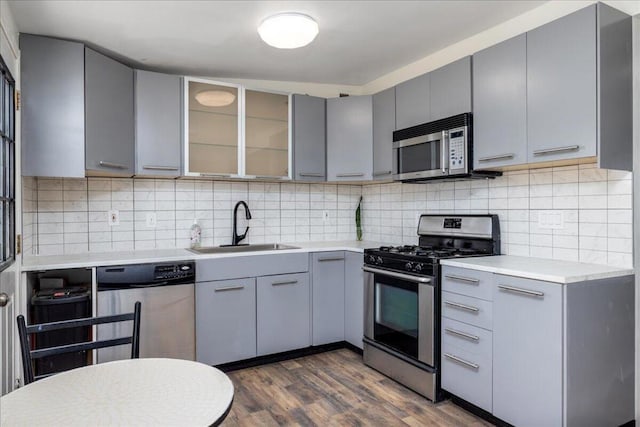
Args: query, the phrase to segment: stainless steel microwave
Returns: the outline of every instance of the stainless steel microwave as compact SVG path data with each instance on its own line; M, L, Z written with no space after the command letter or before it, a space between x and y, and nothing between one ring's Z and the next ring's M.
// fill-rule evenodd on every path
M396 172L392 177L397 181L420 181L432 179L481 177L485 178L494 177L501 174L500 172L473 171L472 130L472 113L466 113L411 127L393 132L393 148L394 168Z

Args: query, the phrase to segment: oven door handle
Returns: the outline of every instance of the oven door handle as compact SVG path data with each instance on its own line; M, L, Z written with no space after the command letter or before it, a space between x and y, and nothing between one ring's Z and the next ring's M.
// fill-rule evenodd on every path
M363 266L362 269L363 271L371 273L384 275L404 280L422 284L428 284L432 282L432 279L428 277L422 277L396 272L380 269L374 268L367 266Z

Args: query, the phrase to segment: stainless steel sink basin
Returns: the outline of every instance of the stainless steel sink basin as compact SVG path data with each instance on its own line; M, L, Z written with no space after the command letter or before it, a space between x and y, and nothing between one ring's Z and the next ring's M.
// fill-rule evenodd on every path
M254 244L230 246L205 247L190 249L189 250L195 253L202 254L229 253L264 251L281 250L290 249L299 249L299 247L277 243L270 243L268 244Z

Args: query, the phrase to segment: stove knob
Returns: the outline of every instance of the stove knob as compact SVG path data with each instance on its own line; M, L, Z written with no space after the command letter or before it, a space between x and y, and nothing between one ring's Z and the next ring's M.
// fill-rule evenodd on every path
M410 271L413 268L413 264L409 262L405 264L405 269Z
M383 264L383 259L379 256L378 256L376 261L379 265Z
M416 264L414 270L416 272L421 272L422 270L423 264L419 263L420 264Z
M367 261L370 263L375 264L376 259L375 256L371 255L370 254L367 258Z

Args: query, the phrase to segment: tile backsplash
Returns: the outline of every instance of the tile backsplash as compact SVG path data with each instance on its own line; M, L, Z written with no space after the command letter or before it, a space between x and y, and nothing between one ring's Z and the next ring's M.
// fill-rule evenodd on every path
M590 164L583 165L507 172L494 180L473 180L419 184L394 183L358 185L235 182L159 179L96 178L72 179L23 178L23 245L25 254L55 254L100 251L188 247L190 226L196 218L202 229L202 245L230 244L233 207L238 200L246 200L252 213L248 238L249 243L336 240L355 240L354 213L359 197L363 196L363 236L365 240L394 244L415 244L418 217L423 213L494 213L500 216L502 253L632 267L632 173L600 169ZM538 224L539 213L548 211L559 212L563 220L563 228L541 228ZM109 226L107 221L108 210L119 210L120 225ZM155 228L146 226L147 213L156 212L157 222ZM241 210L238 229L241 234L246 224Z

